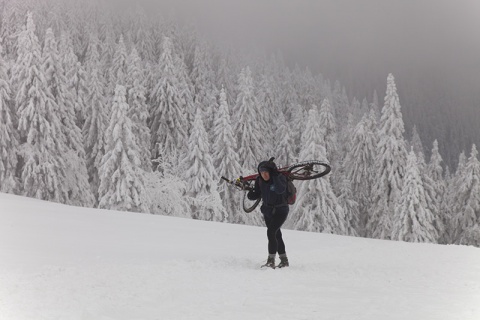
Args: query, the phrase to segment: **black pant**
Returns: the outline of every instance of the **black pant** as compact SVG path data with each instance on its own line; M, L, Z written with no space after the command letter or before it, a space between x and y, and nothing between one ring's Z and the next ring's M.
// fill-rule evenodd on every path
M288 215L288 207L280 207L273 210L272 214L264 214L264 218L267 228L268 246L268 250L269 254L285 254L285 246L280 228L286 220Z

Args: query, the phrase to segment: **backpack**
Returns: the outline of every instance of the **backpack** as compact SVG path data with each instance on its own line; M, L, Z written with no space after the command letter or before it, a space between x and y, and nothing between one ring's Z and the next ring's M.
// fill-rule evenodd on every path
M296 194L297 190L292 180L288 179L287 180L287 202L289 205L293 205L295 203L296 199Z

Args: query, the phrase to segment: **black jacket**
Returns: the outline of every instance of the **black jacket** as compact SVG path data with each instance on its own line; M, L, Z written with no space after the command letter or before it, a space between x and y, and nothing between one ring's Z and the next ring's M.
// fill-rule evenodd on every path
M261 197L263 202L261 208L261 212L265 215L270 215L279 210L288 212L287 193L287 180L285 176L281 174L274 168L269 168L270 180L266 181L260 176L256 178L254 189L249 192L246 196L251 200L255 200ZM259 166L259 169L262 165L262 162Z

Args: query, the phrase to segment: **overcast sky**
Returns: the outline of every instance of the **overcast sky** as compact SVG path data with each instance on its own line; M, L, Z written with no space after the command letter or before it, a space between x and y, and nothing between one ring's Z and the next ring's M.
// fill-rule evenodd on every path
M253 44L271 49L281 49L288 60L310 67L315 73L321 72L332 80L340 79L346 85L358 84L357 89L349 88L356 94L361 94L362 85L369 87L366 83L386 82L387 73L392 72L403 80L411 73L433 73L439 78L446 74L453 83L460 86L477 78L480 73L480 0L294 0L244 0L240 1L218 0L163 1L163 8L177 7L177 12L187 15L189 20L194 20L202 25L206 33L219 39L226 38L237 43ZM471 83L464 86L471 88Z

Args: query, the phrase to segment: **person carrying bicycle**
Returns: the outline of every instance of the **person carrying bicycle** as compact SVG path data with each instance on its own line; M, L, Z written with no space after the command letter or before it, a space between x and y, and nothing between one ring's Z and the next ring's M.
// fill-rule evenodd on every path
M258 166L259 177L255 180L255 184L253 189L249 191L247 195L248 199L253 200L262 199L262 204L261 209L267 229L268 245L268 253L269 253L265 267L280 268L289 266L289 262L286 253L285 246L280 228L286 220L289 212L289 208L287 200L287 180L285 176L279 173L276 165L272 160L260 162ZM280 262L278 266L275 265L275 258L278 251Z

